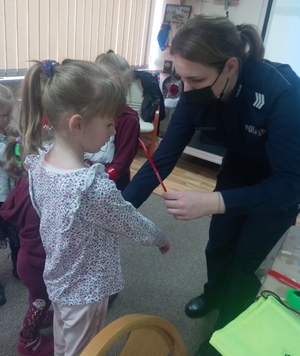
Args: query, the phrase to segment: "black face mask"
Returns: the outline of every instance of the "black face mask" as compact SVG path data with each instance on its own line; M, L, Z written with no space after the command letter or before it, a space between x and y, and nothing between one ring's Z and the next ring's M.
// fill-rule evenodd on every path
M185 95L186 101L190 104L195 104L200 106L203 107L216 103L223 97L225 89L226 89L229 79L227 79L226 83L221 93L218 97L215 96L212 90L213 85L217 82L218 79L221 74L223 69L222 69L215 80L211 86L209 86L199 89L188 91L183 93L184 97Z

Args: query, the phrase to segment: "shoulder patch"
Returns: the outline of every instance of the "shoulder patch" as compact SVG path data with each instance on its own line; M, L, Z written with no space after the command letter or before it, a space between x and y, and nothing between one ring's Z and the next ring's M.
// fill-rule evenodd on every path
M265 102L264 94L259 93L255 92L255 97L256 99L254 103L253 102L253 106L257 108L257 109L261 109L264 106Z

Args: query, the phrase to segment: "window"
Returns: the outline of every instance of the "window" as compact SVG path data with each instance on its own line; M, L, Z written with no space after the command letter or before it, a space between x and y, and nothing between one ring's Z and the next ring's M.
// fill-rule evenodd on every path
M0 39L0 76L16 76L23 75L30 66L30 60L39 60L52 59L60 62L66 58L89 60L94 61L97 55L111 49L125 57L131 65L144 66L148 63L153 17L155 4L155 0L0 0L0 20L1 24Z
M300 53L299 45L300 21L300 5L299 0L273 0L271 11L268 21L266 36L264 42L266 50L266 57L272 61L275 61L289 64L299 77L300 75L300 63L299 59Z

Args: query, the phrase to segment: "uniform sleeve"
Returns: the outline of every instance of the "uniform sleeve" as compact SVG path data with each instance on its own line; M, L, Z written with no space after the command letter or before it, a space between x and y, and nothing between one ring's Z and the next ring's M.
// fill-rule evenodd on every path
M267 119L267 131L268 137L266 145L266 152L268 156L272 171L271 176L260 183L252 186L235 189L231 189L222 191L222 195L226 206L226 214L235 215L242 215L250 213L265 213L274 211L278 211L299 203L300 199L300 99L300 90L292 86L289 90L285 90L280 97L278 97Z
M183 104L179 101L162 140L157 149L153 154L152 158L162 179L165 179L172 171L185 148L191 139L195 131L195 126L192 121L191 114L185 110ZM125 200L131 202L135 207L139 207L149 196L152 192L159 184L157 177L148 161L145 162L145 163L133 178L132 180L122 193Z

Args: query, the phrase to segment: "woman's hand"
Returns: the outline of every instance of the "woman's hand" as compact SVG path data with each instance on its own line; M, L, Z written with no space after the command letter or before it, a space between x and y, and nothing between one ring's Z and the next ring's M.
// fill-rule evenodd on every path
M225 207L223 199L221 193L217 192L184 191L179 192L166 192L162 194L168 213L172 214L174 218L181 220L191 220L199 218L206 215L215 214L221 214L225 212Z

